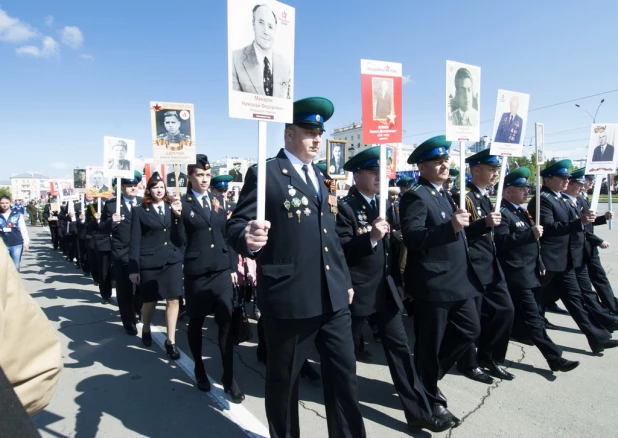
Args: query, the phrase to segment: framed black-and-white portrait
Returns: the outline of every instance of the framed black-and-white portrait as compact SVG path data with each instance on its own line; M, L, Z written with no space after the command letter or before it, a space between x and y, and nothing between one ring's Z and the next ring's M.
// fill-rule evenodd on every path
M164 166L164 171L165 175L162 175L165 179L166 186L169 191L174 191L177 185L180 190L180 192L184 194L186 191L188 180L188 176L187 165L179 165L178 171L178 175L177 180L175 172L174 165L168 165L170 164Z
M153 143L153 159L155 163L164 164L194 164L196 159L195 122L193 104L185 103L151 102L151 131Z
M372 80L372 91L373 113L373 120L385 120L390 116L395 114L393 92L393 78L379 77L374 77Z
M480 89L481 71L480 67L447 60L446 65L446 140L451 141L479 141L480 135Z
M83 191L85 190L87 185L86 170L85 168L77 168L73 170L74 189L78 190L79 191Z
M88 166L86 169L87 182L86 195L86 199L91 199L94 197L111 198L113 194L112 189L112 178L108 175L103 167Z
M135 141L121 138L105 136L104 139L104 168L107 174L112 177L124 177L128 178L134 175L133 163L135 158Z
M332 179L347 179L347 173L343 167L348 158L348 152L347 141L339 140L327 140L326 153L326 166L327 172Z

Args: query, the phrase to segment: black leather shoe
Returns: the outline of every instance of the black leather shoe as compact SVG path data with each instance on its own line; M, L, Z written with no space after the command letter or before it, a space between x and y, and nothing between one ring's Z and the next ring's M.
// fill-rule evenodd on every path
M563 372L567 372L572 370L576 368L580 365L580 361L572 361L562 358L560 358L552 361L548 361L551 370L555 372L559 371Z
M194 369L194 373L196 380L197 384L197 388L201 391L205 392L209 392L211 389L211 385L202 364L201 368L195 367Z
M598 343L591 347L593 353L597 354L602 352L606 349L614 348L618 347L618 340L609 339L609 340L602 341Z
M557 326L553 324L548 321L545 321L545 328L548 330L559 330L561 329Z
M234 403L240 403L245 400L245 396L239 388L237 384L233 378L231 385L229 385L223 384L224 391L227 395L229 393Z
M152 344L152 336L150 331L147 332L143 331L142 334L142 341L145 346L150 347Z
M407 423L410 429L416 429L420 428L429 430L436 433L443 432L451 428L457 426L455 422L451 420L446 420L435 416L415 420Z
M131 336L136 336L138 333L138 331L134 323L130 326L125 328L126 333Z
M105 298L104 297L101 301L101 304L105 305L109 304L109 300Z
M363 362L366 363L371 363L372 354L368 351L364 350L356 353L356 357L357 361Z
M321 379L320 375L315 369L312 365L311 363L306 360L303 365L301 369L300 374L301 378L305 378L311 381L316 381Z
M514 336L512 336L510 337L511 341L512 341L520 343L527 345L533 346L534 344L533 340L521 338Z
M165 345L166 351L171 360L176 360L180 358L180 354L176 346L176 344L169 343L166 339Z
M477 367L478 368L468 369L458 368L458 370L461 374L470 379L486 384L490 384L494 383L494 379L481 369Z
M498 378L505 380L512 380L516 377L501 367L499 365L496 361L487 361L479 360L480 367L487 369L492 376Z
M437 387L437 392L436 394L437 398L438 398L443 401L446 406L447 403L447 399L445 395L444 395L440 389L440 388Z
M450 421L454 423L454 427L458 426L461 422L460 419L455 416L444 406L440 404L433 404L432 409L434 417L436 417L446 421Z
M554 302L547 305L546 304L545 310L552 313L567 315L569 314L567 310L560 308L556 302Z

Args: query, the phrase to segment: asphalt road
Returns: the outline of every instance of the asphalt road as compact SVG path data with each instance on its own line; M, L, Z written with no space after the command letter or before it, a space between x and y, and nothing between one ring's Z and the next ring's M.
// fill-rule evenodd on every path
M240 405L231 404L218 383L208 395L195 389L186 335L187 320L179 322L177 343L183 354L180 361L170 361L164 353L164 306L158 306L154 320L161 335L153 329L155 341L151 348L145 348L138 337L127 336L122 328L115 303L103 306L94 283L52 249L48 233L41 227L31 227L32 250L24 255L21 276L27 290L41 306L61 337L65 367L51 404L33 419L43 437L170 437L221 437L268 436L263 400L265 368L255 359L256 339L235 348L235 377L248 398ZM568 316L549 314L549 319L563 329L550 332L551 338L565 350L565 357L583 362L579 369L567 374L552 374L537 348L510 343L506 365L517 378L513 382L497 381L490 386L470 381L453 370L439 385L449 400L449 408L464 421L458 428L437 436L481 438L486 437L597 437L616 436L614 418L616 405L618 350L609 350L602 356L592 356L583 335ZM375 359L372 364L358 363L359 388L368 437L399 437L410 436L388 372L381 345L374 342L368 329L364 336ZM302 380L300 386L301 435L308 437L327 437L321 385ZM208 317L203 334L206 369L212 381L219 382L222 374L214 320ZM618 284L618 236L606 227L598 227L597 233L613 245L601 253L612 284ZM412 342L412 319L404 318ZM429 437L430 433L420 432L414 436Z

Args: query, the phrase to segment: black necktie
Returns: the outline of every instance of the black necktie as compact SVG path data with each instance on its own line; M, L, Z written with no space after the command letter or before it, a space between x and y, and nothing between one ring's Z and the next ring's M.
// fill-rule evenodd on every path
M377 214L377 209L375 197L374 199L373 197L370 203L371 208L374 215Z
M129 211L131 211L133 206L133 201L131 200L128 201L129 207Z
M207 209L209 208L209 203L207 201L207 195L206 195L202 197L202 206Z
M159 215L164 216L163 208L162 206L158 206L159 214Z
M264 78L264 87L265 95L269 96L273 96L273 80L272 71L270 67L270 63L267 57L264 57L264 70L263 74Z
M440 188L439 191L439 193L441 197L445 197L445 193L443 188Z
M306 183L309 188L313 190L311 191L315 194L316 198L318 198L318 194L312 181L310 177L309 178L308 167L306 164L302 166L302 169L305 175Z

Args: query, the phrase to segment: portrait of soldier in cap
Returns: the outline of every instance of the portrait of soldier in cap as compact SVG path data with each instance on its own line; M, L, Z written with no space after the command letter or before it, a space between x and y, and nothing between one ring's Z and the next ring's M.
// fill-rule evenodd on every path
M74 169L73 173L74 175L74 188L77 189L85 189L86 187L86 169Z
M157 127L157 140L177 144L183 141L190 141L191 139L189 134L191 130L190 125L190 116L189 111L185 110L180 111L163 109L156 113ZM183 118L180 113L187 114Z
M286 57L274 49L277 36L279 21L275 12L266 4L256 4L252 10L251 28L247 27L247 23L239 23L238 33L253 34L253 42L246 46L233 51L231 55L232 59L231 68L232 90L237 91L280 98L290 99L292 94L291 85L291 68L290 63Z
M374 106L373 119L376 120L384 120L394 112L393 95L393 80L386 78L372 78L372 90Z
M166 183L166 187L176 187L176 178L174 170L174 165L165 165ZM187 165L179 165L178 184L178 188L186 188L188 180L187 177Z
M117 139L112 140L108 142L109 153L105 155L107 155L106 168L110 170L130 170L131 166L130 161L126 158L128 150L127 142L123 140Z
M233 168L227 173L233 178L232 182L238 182L242 183L243 181L243 175L241 169L241 162L233 162Z

